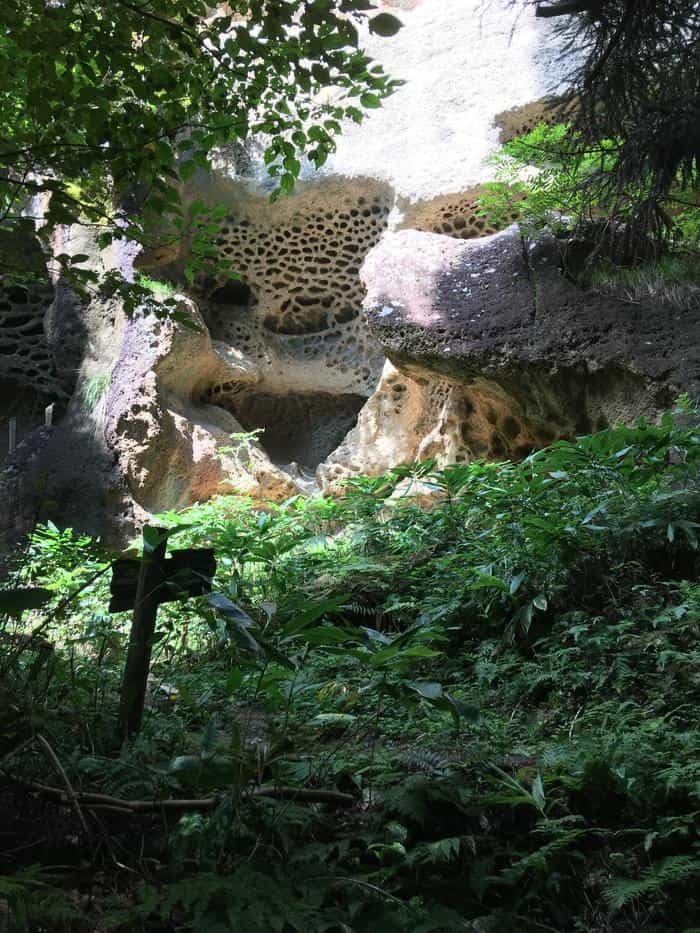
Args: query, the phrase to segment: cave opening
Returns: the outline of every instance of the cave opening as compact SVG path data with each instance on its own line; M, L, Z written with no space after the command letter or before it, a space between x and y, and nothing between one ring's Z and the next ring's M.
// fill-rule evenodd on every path
M248 309L254 304L254 297L251 289L248 284L237 278L231 278L222 285L217 288L209 295L208 300L211 304L228 306L238 308Z
M364 396L354 394L306 393L279 393L249 392L232 399L226 406L234 415L246 431L264 429L258 440L274 464L281 466L296 463L307 470L314 471L343 440L348 432L355 426L359 412L366 401ZM227 404L222 400L218 404Z

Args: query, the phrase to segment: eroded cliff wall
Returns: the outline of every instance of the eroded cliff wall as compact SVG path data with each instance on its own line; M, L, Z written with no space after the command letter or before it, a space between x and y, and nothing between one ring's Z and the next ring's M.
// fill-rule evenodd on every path
M38 434L5 468L3 497L26 503L28 478L39 476L30 510L94 531L128 533L151 511L180 507L224 491L280 500L298 491L339 490L347 477L433 456L442 464L478 457L522 457L535 447L614 420L659 412L677 389L692 386L697 375L694 335L682 366L677 343L696 330L687 314L674 330L666 367L652 363L646 342L665 339L648 314L637 338L629 310L594 308L561 279L554 252L532 253L515 227L501 233L478 212L479 185L494 173L487 159L502 138L531 128L539 118L555 118L538 101L565 88L568 66L549 24L500 0L392 0L405 25L390 41L366 35L367 48L404 86L361 124L348 124L335 152L318 174L305 164L295 194L270 202L272 183L252 141L246 151L220 152L213 173L200 172L181 191L183 203L225 208L211 240L221 258L232 262L237 279L183 276L191 245L186 236L140 254L118 248L103 254L82 230L62 231L57 251L89 253L96 269L118 268L128 277L140 271L165 282L177 297L178 319L164 320L138 313L128 320L115 301L78 302L57 282L25 297L8 284L0 305L0 375L7 398L31 387L43 399L62 398L65 417L49 432ZM626 340L610 340L610 331L625 314Z

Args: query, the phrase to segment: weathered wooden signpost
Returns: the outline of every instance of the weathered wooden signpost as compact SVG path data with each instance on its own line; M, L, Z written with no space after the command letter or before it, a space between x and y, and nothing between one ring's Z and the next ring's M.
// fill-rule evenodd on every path
M113 563L109 612L116 612L133 609L132 624L121 690L119 710L119 728L122 739L140 731L145 700L158 608L162 603L181 600L211 592L211 581L217 568L213 549L188 549L176 551L166 558L168 530L146 525L143 530L144 546L142 558L117 560Z

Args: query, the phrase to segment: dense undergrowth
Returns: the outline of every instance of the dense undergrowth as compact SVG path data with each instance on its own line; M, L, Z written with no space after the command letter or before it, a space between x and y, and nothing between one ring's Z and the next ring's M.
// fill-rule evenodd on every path
M94 541L50 527L39 528L17 566L16 583L46 587L53 596L47 609L5 617L0 652L0 930L197 931L201 933L327 931L688 931L700 927L700 732L700 593L698 563L700 429L689 412L655 426L612 429L538 452L519 465L471 463L437 471L428 463L352 483L343 499L297 499L261 510L229 497L161 518L173 547L211 545L219 561L213 596L162 606L145 725L137 739L120 748L115 741L116 701L129 616L107 614L109 558ZM159 801L184 798L182 808L132 812L118 801ZM336 793L329 804L314 802L319 788ZM414 491L433 499L430 508L415 507ZM55 800L36 784L66 792ZM92 801L86 793L109 795L117 801Z

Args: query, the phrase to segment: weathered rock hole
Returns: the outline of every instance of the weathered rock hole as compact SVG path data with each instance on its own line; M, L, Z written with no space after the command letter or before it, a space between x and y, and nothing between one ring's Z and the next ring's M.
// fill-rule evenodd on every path
M0 237L0 253L5 257L17 257L6 264L9 269L16 260L16 268L30 273L32 284L25 286L9 282L0 274L0 378L34 390L53 399L64 397L63 387L56 373L55 366L44 332L44 317L54 297L53 289L46 278L45 260L37 243L33 240L15 242L9 233ZM6 402L2 397L0 404Z
M243 281L236 279L231 279L209 295L209 302L216 305L223 305L247 308L251 306L253 302L253 296L250 287Z
M359 269L364 256L379 240L386 226L393 195L387 187L373 185L371 195L347 194L341 207L320 209L315 196L297 195L293 214L282 205L270 212L267 204L256 207L251 204L241 216L227 218L217 232L216 242L243 280L252 288L259 311L259 319L264 329L275 334L293 336L323 332L335 322L346 323L360 314L364 292L359 276ZM234 308L253 306L232 284L228 293L224 291L211 296L211 303ZM223 319L212 335L223 342L231 342ZM322 299L323 310L319 310L315 295ZM288 303L294 295L300 300Z
M505 457L506 453L506 447L502 439L499 435L494 433L491 438L491 454L494 459L501 459Z

